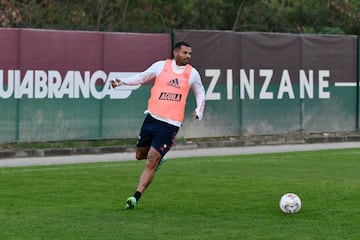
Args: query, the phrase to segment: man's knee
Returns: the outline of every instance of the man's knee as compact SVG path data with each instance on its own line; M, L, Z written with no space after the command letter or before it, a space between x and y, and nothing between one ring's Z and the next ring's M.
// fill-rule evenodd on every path
M136 152L136 156L135 156L137 160L141 160L146 159L146 155L144 155L144 154L140 152Z
M137 148L136 152L136 156L135 156L137 160L141 160L146 159L148 154L149 148L147 147L140 147L138 148Z
M146 163L146 167L147 169L152 171L156 169L157 165L156 161L147 159Z
M149 153L147 155L147 161L146 166L147 168L152 170L156 168L162 157L158 151L151 147Z

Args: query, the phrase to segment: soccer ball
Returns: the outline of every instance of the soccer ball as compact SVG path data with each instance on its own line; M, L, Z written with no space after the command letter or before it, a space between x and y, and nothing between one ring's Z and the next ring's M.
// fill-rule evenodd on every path
M281 197L279 205L282 212L287 213L296 213L300 211L301 207L301 200L296 194L292 193L286 193Z

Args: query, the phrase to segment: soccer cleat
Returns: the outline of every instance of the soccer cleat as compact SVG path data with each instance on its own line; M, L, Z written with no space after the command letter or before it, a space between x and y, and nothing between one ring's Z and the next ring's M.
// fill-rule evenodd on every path
M136 198L132 196L133 197L129 197L126 201L125 209L134 209L136 207L137 203L137 202Z
M163 165L167 160L167 159L164 155L163 157L158 164L155 171L158 171L160 169L161 165Z

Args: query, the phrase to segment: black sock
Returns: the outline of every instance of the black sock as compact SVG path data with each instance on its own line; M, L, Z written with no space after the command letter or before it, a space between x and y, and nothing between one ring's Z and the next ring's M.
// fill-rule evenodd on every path
M142 194L141 192L137 191L136 191L133 196L134 196L137 202L138 202Z

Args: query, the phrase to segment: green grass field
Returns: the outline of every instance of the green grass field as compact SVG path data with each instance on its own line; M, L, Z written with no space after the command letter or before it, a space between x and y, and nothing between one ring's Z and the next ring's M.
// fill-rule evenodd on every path
M34 167L0 168L0 240L14 239L29 240L33 239L68 240L97 239L101 240L114 239L177 239L295 239L360 239L360 149L322 151L195 158L189 159L169 159L157 174L153 183L143 196L137 208L133 210L124 210L124 200L134 192L140 174L145 163L136 161ZM294 192L302 198L302 210L296 214L283 214L279 208L279 200L282 194L288 192Z

